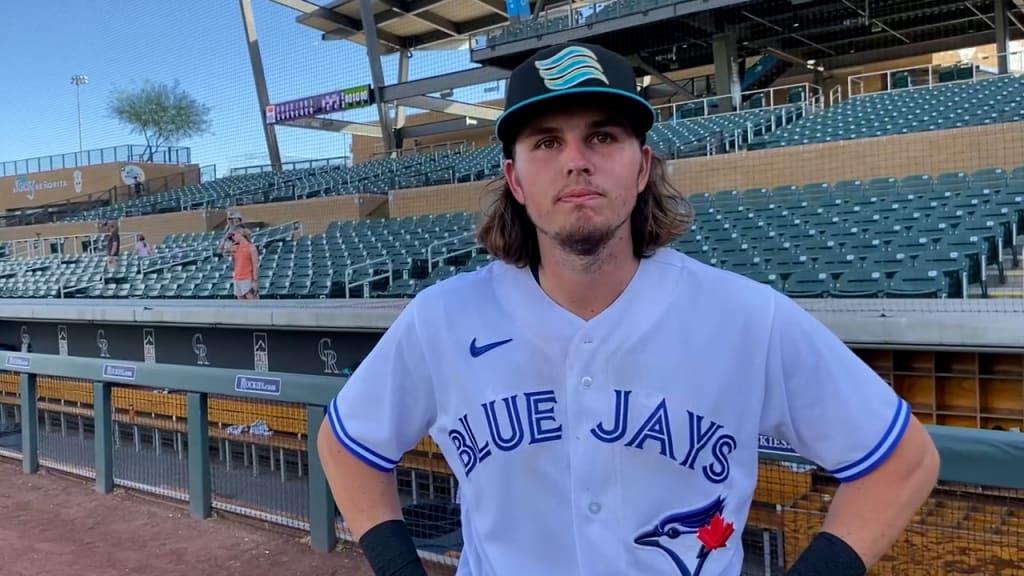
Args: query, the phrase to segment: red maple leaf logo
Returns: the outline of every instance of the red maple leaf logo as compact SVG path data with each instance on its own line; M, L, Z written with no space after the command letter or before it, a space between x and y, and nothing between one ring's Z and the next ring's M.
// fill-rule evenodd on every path
M727 542L734 532L734 528L733 523L725 521L721 514L717 514L710 520L709 524L699 529L697 535L704 548L709 552L726 546Z

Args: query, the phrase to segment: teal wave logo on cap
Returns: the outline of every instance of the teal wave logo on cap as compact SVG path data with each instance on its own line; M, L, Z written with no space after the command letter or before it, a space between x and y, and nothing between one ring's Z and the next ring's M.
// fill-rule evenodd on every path
M601 81L605 84L610 84L595 54L587 48L576 46L572 46L564 49L548 59L537 61L535 65L547 88L554 90L562 90L576 85L587 80L596 79Z

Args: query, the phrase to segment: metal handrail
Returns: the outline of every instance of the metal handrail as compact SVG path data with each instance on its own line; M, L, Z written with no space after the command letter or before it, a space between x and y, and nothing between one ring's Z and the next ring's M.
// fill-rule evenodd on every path
M61 300L65 298L66 293L73 292L84 289L90 288L94 286L106 284L107 278L106 274L104 272L101 278L102 279L85 284L75 286L68 288L65 287L66 277L61 279L59 286L59 292Z
M853 75L848 78L847 91L847 99L857 97L888 92L896 92L934 87L936 85L947 85L968 83L1004 77L1020 75L1010 70L1004 74L993 74L985 78L978 78L978 72L981 64L973 60L961 60L960 62L948 64L927 64ZM910 86L906 88L892 88L893 74L916 70L928 70L928 85ZM965 65L971 64L971 78L962 80L954 80L946 82L936 82L936 70L951 66ZM886 87L874 92L863 92L864 83L863 78L883 76L887 79ZM1009 58L1016 55L1024 55L1024 51L997 53L991 57L997 61L1001 57ZM855 93L854 87L855 83L862 91ZM987 55L982 59L988 59Z
M44 253L44 246L48 246L51 242L56 241L60 247L60 254L65 254L64 248L68 241L71 241L72 250L69 255L75 256L82 255L96 255L96 245L94 240L107 237L110 233L96 232L97 233L51 236L0 241L0 244L4 244L9 246L8 254L12 257L25 257L46 256L51 254ZM133 246L139 236L138 232L123 232L121 236L122 249ZM87 239L90 241L88 250L81 251L79 239ZM24 247L24 251L19 251L19 247Z
M824 92L821 87L811 83L798 83L741 92L737 96L742 101L745 95L755 95L761 93L768 93L768 105L760 108L740 110L711 114L709 108L709 103L732 99L734 95L723 95L666 104L654 107L657 112L663 109L671 109L672 119L667 121L675 122L688 120L690 118L677 119L677 108L685 106L691 107L697 104L703 104L703 116L696 117L723 116L750 112L752 110L761 110L796 106L801 103L784 103L774 104L774 91L795 88L804 88L806 97L804 101L810 101Z
M253 243L261 248L267 244L279 240L289 238L297 229L301 235L302 223L300 220L293 220L263 229L254 234ZM259 241L255 236L260 236Z
M139 274L144 275L148 273L161 270L173 266L199 260L212 255L212 252L204 256L195 254L195 252L201 252L202 248L181 248L167 252L144 257L139 260ZM147 267L147 263L157 259L173 258L180 254L189 254L181 258L151 267Z
M474 233L470 232L458 236L437 241L429 245L427 249L428 272L432 272L433 268L432 263L433 265L434 260L431 255L434 248L445 244L454 242L473 235ZM439 261L449 256L454 255L454 253L446 253L437 259ZM473 247L474 250L477 247ZM458 252L462 254L462 251Z
M364 297L368 297L368 286L370 282L386 277L390 279L393 278L393 263L391 259L387 257L384 257L368 261L352 266L346 267L344 275L345 281L345 298L350 298L350 288L362 285L364 286ZM351 282L352 276L355 270L366 267L368 268L375 264L383 262L387 260L388 266L388 271L386 275L382 273L365 279L358 282Z

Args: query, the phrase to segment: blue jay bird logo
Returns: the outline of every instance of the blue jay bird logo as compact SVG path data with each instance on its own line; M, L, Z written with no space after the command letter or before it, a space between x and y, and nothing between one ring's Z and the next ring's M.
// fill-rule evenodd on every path
M587 48L576 46L571 46L560 51L555 55L547 59L536 61L535 65L547 88L554 90L562 90L573 86L586 80L597 79L608 85L609 82L595 54Z
M722 496L718 496L715 500L698 508L670 513L659 520L654 526L639 533L633 541L639 546L661 550L673 563L681 576L699 576L710 553L716 549L724 547L734 531L733 524L724 520L722 514L726 502ZM697 556L697 565L693 572L678 554L667 545L671 542L683 536L696 534L701 546Z

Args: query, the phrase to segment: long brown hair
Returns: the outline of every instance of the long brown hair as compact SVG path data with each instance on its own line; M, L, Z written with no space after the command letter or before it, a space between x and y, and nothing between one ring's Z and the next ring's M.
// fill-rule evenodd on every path
M638 196L630 218L631 232L634 255L638 258L646 258L687 231L693 219L693 210L685 196L674 187L667 178L665 161L653 153L648 183ZM514 196L504 177L500 177L489 185L489 193L497 192L493 202L484 210L482 223L477 232L477 240L495 258L518 267L539 264L540 258L536 227L530 219L525 207Z

